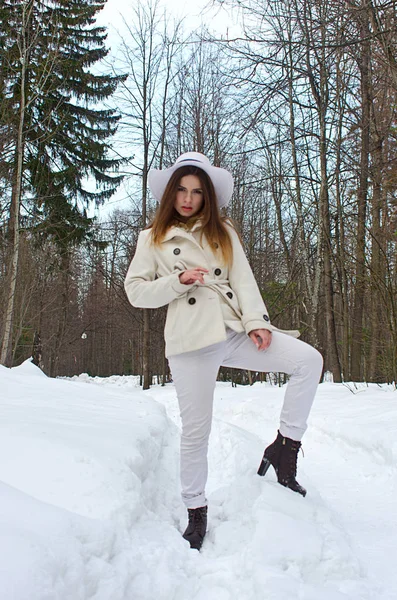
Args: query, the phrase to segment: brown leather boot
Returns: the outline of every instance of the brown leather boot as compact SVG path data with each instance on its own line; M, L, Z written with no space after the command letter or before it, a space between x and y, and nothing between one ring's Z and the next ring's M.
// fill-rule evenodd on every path
M187 528L183 534L183 538L190 542L190 548L200 550L206 533L207 521L207 515L208 507L206 506L194 509L188 509L188 518L189 520Z
M304 496L308 492L296 481L297 467L297 456L302 443L282 436L279 431L275 441L265 449L261 464L258 470L259 475L264 476L271 464L277 475L278 482L282 485Z

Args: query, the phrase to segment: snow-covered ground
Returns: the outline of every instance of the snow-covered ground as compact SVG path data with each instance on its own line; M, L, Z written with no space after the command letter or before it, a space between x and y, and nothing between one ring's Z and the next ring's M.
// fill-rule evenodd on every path
M49 379L29 362L12 370L0 366L0 600L310 600L396 600L397 592L395 560L397 541L397 393L392 386L320 384L304 443L304 458L300 453L298 479L309 491L305 499L277 484L272 471L264 479L255 475L265 446L274 439L284 390L267 384L233 388L228 384L217 383L213 429L210 443L209 530L201 552L191 550L181 536L187 518L179 496L178 469L179 419L175 391L172 384L142 392L135 377Z

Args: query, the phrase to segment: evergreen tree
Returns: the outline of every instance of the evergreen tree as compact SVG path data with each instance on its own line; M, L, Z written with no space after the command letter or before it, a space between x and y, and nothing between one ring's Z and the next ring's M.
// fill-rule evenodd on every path
M12 320L13 285L17 276L17 263L21 198L33 218L41 235L52 238L63 255L72 244L82 241L91 227L91 221L86 214L86 208L91 203L101 204L113 194L122 179L116 174L120 161L110 156L110 140L116 129L119 116L115 111L93 107L113 94L122 77L96 73L93 68L107 55L105 28L96 26L95 17L105 4L105 0L0 0L0 120L0 130L8 133L7 151L0 157L0 176L9 179L12 188L8 223L9 255L7 312L5 321ZM1 362L8 362L4 355L10 353L10 339L3 339ZM96 190L90 191L90 179L96 182Z

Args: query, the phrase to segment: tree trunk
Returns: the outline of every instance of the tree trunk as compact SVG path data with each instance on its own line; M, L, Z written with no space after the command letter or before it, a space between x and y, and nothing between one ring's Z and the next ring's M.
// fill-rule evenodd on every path
M42 370L43 370L42 353L42 343L40 334L36 331L34 335L33 345L32 352L32 362Z
M64 341L66 325L68 319L69 297L70 265L70 256L68 250L64 250L61 259L61 268L62 290L61 298L62 298L61 310L58 319L58 325L55 340L55 345L52 357L50 363L50 376L54 377L58 375L59 359L61 351ZM90 375L94 375L95 347L95 330L90 337L91 358L90 365L91 370Z
M320 130L320 162L321 176L320 199L320 212L321 226L323 231L322 238L323 243L322 247L324 271L326 338L325 359L326 368L332 372L334 382L338 383L342 381L337 345L334 306L333 276L332 269L331 226L330 218L329 195L329 189L327 165L327 140L326 119L328 90L326 60L324 48L325 44L325 33L322 27L322 35L323 41L320 68L320 93L318 106Z
M288 84L289 112L289 129L293 166L295 189L295 196L294 201L297 218L298 237L299 241L301 259L300 262L303 265L305 290L304 296L306 301L305 306L307 306L306 316L308 326L309 330L310 340L314 345L318 344L316 329L315 325L318 306L318 300L317 287L312 285L312 277L310 271L310 262L308 254L304 223L303 208L301 193L301 186L299 165L295 134L295 119L293 99L293 57L291 44L289 45L288 54L289 67Z
M162 382L162 386L165 386L166 382L167 384L168 374L168 364L167 360L165 356L164 349L164 344L163 347L163 365Z
M363 335L363 324L366 270L365 265L365 231L367 204L369 163L370 117L370 85L369 74L370 52L368 10L364 7L361 12L360 35L362 40L359 64L361 80L361 148L359 184L357 199L357 222L356 245L356 260L354 298L351 367L351 374L353 381L360 381L362 377L363 351L364 346Z
M20 234L19 225L23 167L24 151L24 127L26 103L26 80L27 58L26 36L27 16L27 7L23 7L23 14L20 51L21 73L20 104L19 109L19 118L16 151L16 167L12 193L9 225L10 245L7 290L6 294L7 302L5 316L5 321L1 351L0 358L0 363L8 367L12 367L12 334L14 311L15 295L18 272Z
M380 382L382 379L378 370L381 347L380 345L381 331L385 324L380 314L379 307L383 303L380 297L380 290L382 285L384 285L385 277L382 266L382 254L381 249L382 245L381 218L382 189L381 185L382 177L382 139L378 138L374 146L372 153L372 180L373 188L372 199L371 262L370 266L371 272L371 309L370 322L371 338L367 373L369 381Z
M341 372L337 348L336 333L334 313L334 297L332 277L330 226L329 202L327 170L326 157L325 122L322 118L320 137L321 186L320 195L321 217L321 224L323 231L323 262L324 266L325 310L326 336L325 361L326 368L333 373L333 380L338 383L342 381Z
M342 332L342 339L341 360L342 376L345 381L350 381L350 363L349 359L350 339L350 327L349 310L347 266L346 249L346 239L343 208L342 203L341 180L341 161L343 129L343 119L345 108L345 98L342 94L343 86L342 73L338 59L337 68L337 101L338 123L338 130L336 142L335 177L336 221L335 229L336 233L338 267L337 271L339 278L340 299L341 307L341 320L340 324Z
M143 344L142 367L143 385L143 389L149 389L151 384L150 369L150 318L149 309L143 309Z

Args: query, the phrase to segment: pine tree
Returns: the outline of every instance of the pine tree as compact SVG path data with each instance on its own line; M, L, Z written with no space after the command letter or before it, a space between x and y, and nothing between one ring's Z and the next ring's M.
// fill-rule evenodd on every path
M119 116L115 111L93 107L110 97L123 77L94 73L94 68L107 54L105 28L96 26L95 17L105 4L105 0L0 0L0 90L1 94L0 131L7 131L9 137L7 150L0 159L1 167L0 174L9 180L12 188L8 225L8 237L10 245L7 290L5 328L0 363L9 364L14 291L17 274L21 198L25 207L33 217L37 231L43 236L52 238L63 255L72 244L81 242L91 227L91 219L87 218L86 209L91 203L101 204L113 194L122 179L116 174L120 161L110 156L110 140L116 130ZM90 179L96 182L96 190L90 191Z

